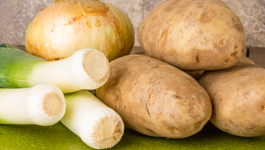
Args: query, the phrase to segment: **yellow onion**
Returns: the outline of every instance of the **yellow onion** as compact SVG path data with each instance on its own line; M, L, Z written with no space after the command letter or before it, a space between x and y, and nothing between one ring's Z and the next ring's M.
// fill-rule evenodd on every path
M116 58L129 54L133 47L135 39L134 29L130 19L126 14L117 8L109 4L95 0L56 0L55 3L41 11L38 15L36 15L29 25L27 31L25 41L26 48L29 53L43 58L49 61L63 59L69 57L77 50L87 48L93 48L102 51L110 61Z

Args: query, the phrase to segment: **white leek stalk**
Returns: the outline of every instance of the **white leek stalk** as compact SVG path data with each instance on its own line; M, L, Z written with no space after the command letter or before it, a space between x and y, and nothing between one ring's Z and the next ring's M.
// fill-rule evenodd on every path
M64 116L66 108L65 98L61 90L54 85L44 84L40 84L31 88L27 88L11 89L0 88L0 124L19 124L23 125L32 124L46 126L52 125L60 121L60 119Z
M0 86L7 88L22 88L31 87L43 83L52 84L56 86L61 89L63 93L67 93L85 89L91 90L96 89L104 84L107 80L109 76L110 71L109 66L109 61L105 55L101 52L97 50L93 49L83 49L76 52L70 57L61 60L55 61L47 61L43 59L17 49L16 48L0 47Z
M51 62L40 65L33 71L30 77L31 81L30 80L31 86L41 82L44 83L51 83L55 85L61 89L65 93L67 93L80 90L85 89L91 90L96 89L104 84L107 80L109 76L110 70L109 66L109 62L105 55L101 52L97 50L93 49L83 49L74 53L71 57L61 60Z
M86 90L82 90L77 92L65 94L66 102L67 106L65 115L61 121L64 125L81 138L84 143L93 148L97 149L101 149L110 148L117 144L120 140L123 135L124 131L124 124L120 116L112 109L107 106L98 99L92 94Z

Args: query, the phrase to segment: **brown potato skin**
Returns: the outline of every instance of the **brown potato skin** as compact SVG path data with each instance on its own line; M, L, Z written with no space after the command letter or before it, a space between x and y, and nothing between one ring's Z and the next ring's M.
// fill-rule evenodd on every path
M108 82L96 91L97 97L108 106L115 110L122 118L125 124L125 126L146 135L157 137L178 138L185 138L199 132L210 118L212 110L211 101L206 91L199 85L197 81L187 74L176 68L164 62L148 56L139 54L135 54L133 55L125 56L115 60L110 63L111 72Z
M241 56L243 55L246 40L243 26L239 18L225 3L220 0L166 0L152 10L142 21L138 33L138 41L140 45L146 52L149 55L173 65L182 70L218 70L228 68L236 64Z
M194 79L198 80L201 75L202 75L204 71L198 71L194 70L196 71L182 70L183 71L194 78ZM144 52L139 52L134 54L140 54L145 55L149 56L148 55L147 53L143 51ZM242 61L252 61L246 57L245 59L245 57L240 59L241 60L242 59Z
M249 57L243 56L242 56L239 61L240 62L244 62L248 63L255 64Z
M206 90L210 96L212 102L213 108L213 112L212 116L210 120L215 126L222 130L226 132L237 136L248 137L253 137L265 135L265 69L262 68L254 64L247 62L239 62L234 66L230 68L218 71L212 71L206 72L202 75L198 81Z
M202 75L204 71L193 71L181 70L183 71L195 79L198 80L201 75Z

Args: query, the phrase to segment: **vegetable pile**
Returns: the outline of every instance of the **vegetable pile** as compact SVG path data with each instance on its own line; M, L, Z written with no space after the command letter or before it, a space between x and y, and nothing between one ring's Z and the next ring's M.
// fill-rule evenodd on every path
M138 34L138 40L145 53L127 55L131 52L134 42L134 33L133 26L128 16L120 10L115 7L97 0L55 0L54 4L40 12L29 25L25 39L27 52L23 52L16 47L6 43L0 44L0 99L0 124L32 124L44 126L52 125L60 121L63 124L89 146L95 149L102 149L114 147L122 138L126 127L148 136L180 139L189 137L201 131L207 122L211 121L217 128L232 135L244 137L252 137L265 135L265 70L254 63L243 55L245 44L244 28L238 17L220 0L168 0L155 7L142 21ZM87 90L96 90L96 95L92 94Z

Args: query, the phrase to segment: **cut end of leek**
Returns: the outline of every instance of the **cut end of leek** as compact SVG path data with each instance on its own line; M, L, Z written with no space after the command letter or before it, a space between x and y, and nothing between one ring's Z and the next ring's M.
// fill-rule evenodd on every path
M110 71L109 62L108 58L102 52L95 49L85 49L83 50L88 50L83 55L83 60L82 58L83 63L83 67L86 72L91 78L95 80L99 83L105 83L107 80L109 76Z
M123 135L124 129L123 122L115 116L105 116L105 117L99 120L94 126L92 135L95 148L101 149L110 148L117 144L120 140Z
M46 84L40 84L36 86L35 86L27 93L26 98L27 102L28 113L31 119L35 124L45 126L52 125L60 121L63 116L64 116L66 109L66 105L65 98L61 90L55 86L54 85Z
M52 116L57 115L61 112L62 112L63 108L64 107L62 98L56 93L52 92L50 93L46 93L42 101L42 108L44 111L46 115Z

